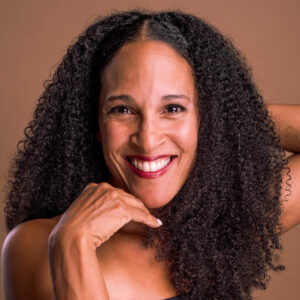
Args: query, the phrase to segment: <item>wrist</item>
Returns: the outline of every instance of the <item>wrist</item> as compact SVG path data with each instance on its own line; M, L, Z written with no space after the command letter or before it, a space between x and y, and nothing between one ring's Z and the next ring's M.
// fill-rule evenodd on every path
M51 233L48 239L48 244L49 256L53 252L55 253L63 251L73 252L73 254L75 250L77 255L83 253L85 254L90 253L90 254L95 253L95 249L94 245L90 242L88 240L84 235L77 233L72 232L70 235L70 231L63 229L56 230L54 229Z
M50 235L48 243L49 253L49 261L54 294L56 299L60 300L79 299L109 299L108 294L100 265L95 251L86 240L78 235L72 235L61 232L55 232Z

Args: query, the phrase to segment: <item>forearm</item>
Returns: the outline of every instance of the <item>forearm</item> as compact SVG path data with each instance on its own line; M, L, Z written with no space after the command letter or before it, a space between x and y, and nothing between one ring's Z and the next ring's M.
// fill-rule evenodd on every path
M300 105L295 105L273 104L269 104L267 107L273 120L275 123L276 130L280 138L280 145L284 150L296 153L296 152L300 152Z
M53 238L49 240L49 258L51 273L51 277L53 286L54 298L57 300L102 300L109 299L105 284L95 251L95 250L87 248L83 243L78 243L60 240L56 240Z

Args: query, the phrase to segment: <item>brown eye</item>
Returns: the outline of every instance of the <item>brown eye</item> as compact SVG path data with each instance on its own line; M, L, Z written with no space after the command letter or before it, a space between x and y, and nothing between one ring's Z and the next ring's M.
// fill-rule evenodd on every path
M178 113L186 111L186 110L187 109L182 106L177 104L170 104L165 107L165 111L168 113L175 114L173 113Z
M132 113L130 109L128 107L124 106L116 106L112 108L111 108L108 113L111 114L130 114Z

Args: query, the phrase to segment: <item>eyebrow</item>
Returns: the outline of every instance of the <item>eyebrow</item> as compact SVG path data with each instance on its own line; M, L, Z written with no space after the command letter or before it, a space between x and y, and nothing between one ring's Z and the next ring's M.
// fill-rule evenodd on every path
M125 94L121 94L119 95L111 95L105 98L105 103L110 102L112 102L116 100L122 100L130 102L134 102L134 98L129 95ZM181 98L185 99L189 101L191 101L191 99L187 96L183 94L169 94L161 97L161 100L179 99Z

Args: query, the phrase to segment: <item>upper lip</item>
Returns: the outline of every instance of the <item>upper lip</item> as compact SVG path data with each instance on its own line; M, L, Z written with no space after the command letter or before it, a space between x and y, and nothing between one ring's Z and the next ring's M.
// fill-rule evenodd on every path
M162 155L150 156L134 155L130 155L126 156L126 158L131 160L136 159L144 161L152 161L162 158L167 157L171 157L171 158L175 156L176 155Z

